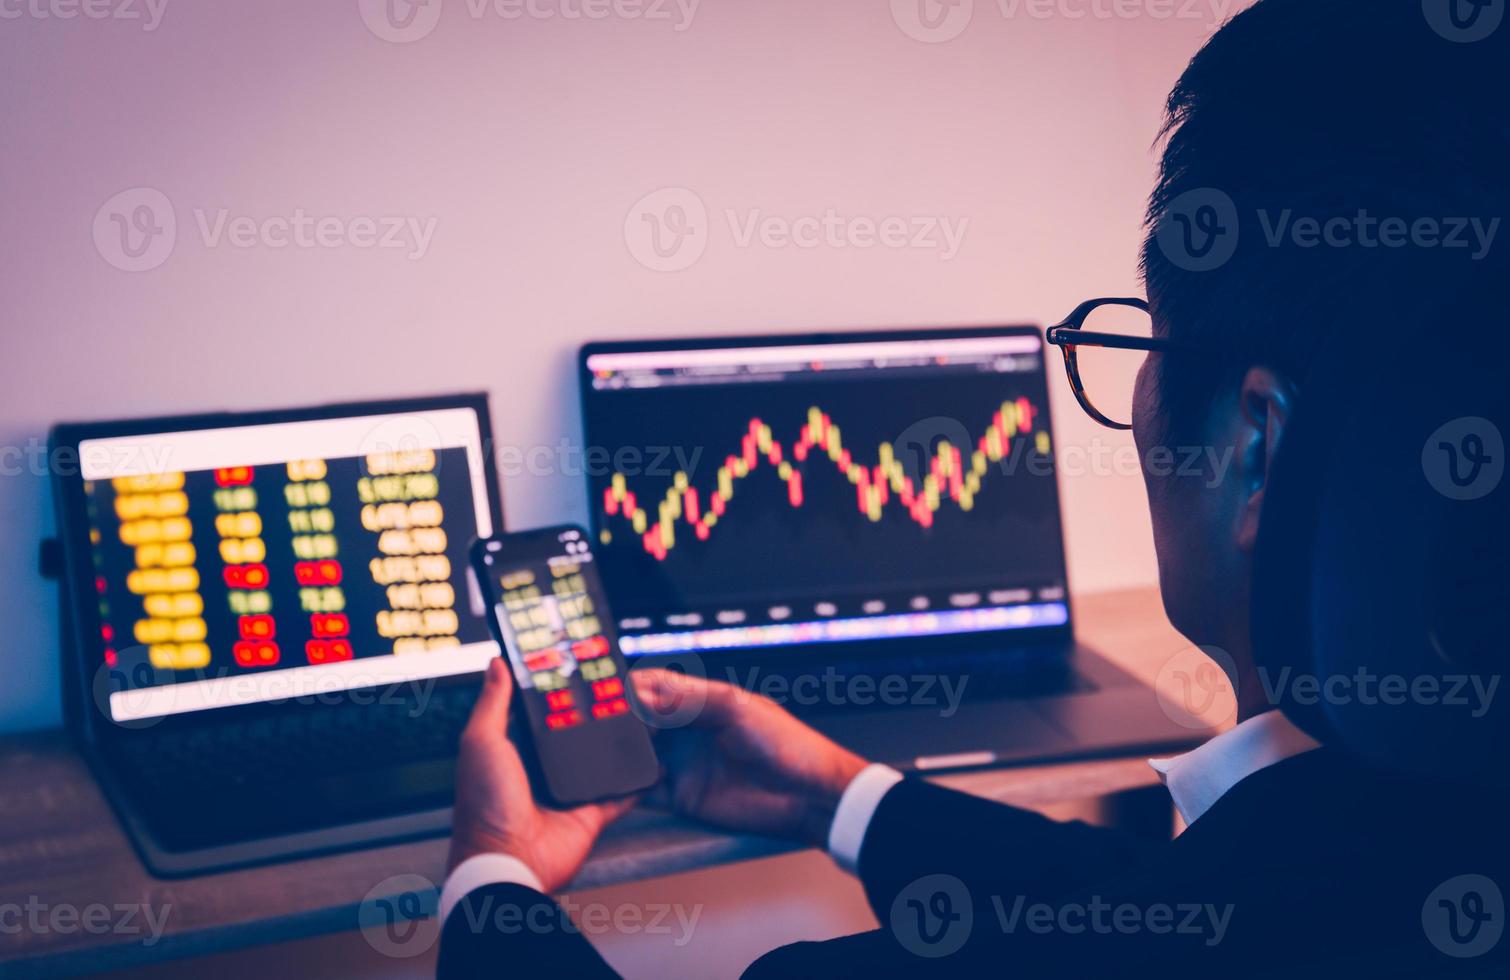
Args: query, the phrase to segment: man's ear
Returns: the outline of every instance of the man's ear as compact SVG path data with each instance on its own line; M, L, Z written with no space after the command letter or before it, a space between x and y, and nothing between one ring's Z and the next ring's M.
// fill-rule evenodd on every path
M1242 495L1236 533L1237 545L1242 552L1251 554L1255 546L1264 498L1274 458L1293 410L1295 387L1269 368L1253 366L1244 376L1239 392L1239 436L1237 446L1241 461Z

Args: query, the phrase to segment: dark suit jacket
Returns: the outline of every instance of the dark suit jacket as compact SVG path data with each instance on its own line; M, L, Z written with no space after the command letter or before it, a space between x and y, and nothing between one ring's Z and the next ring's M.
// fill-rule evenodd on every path
M860 876L881 929L835 940L786 946L762 957L745 974L751 978L873 976L1024 977L1263 977L1510 976L1510 934L1493 941L1504 925L1505 903L1476 874L1510 891L1504 801L1453 787L1400 783L1365 771L1333 751L1321 749L1267 768L1242 781L1175 841L1153 843L1079 823L1064 823L908 779L889 792L873 816L860 856ZM514 884L477 889L455 908L443 928L439 977L609 977L615 974L547 896ZM510 927L496 913L505 907L518 924Z

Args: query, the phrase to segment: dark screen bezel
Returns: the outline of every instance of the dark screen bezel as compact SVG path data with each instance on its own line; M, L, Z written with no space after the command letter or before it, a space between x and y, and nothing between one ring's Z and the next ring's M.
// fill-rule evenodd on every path
M599 620L624 684L624 696L635 709L624 715L560 731L545 728L540 696L525 695L518 687L518 674L510 657L496 615L498 596L495 562L511 564L538 562L561 554L560 536L567 531L577 532L593 554L593 561L587 566L597 595L606 600L606 587L601 578L590 533L579 525L567 524L497 535L474 542L471 558L480 583L491 632L516 683L516 711L511 721L517 725L521 710L527 725L530 752L525 761L538 791L559 804L570 805L637 792L652 784L659 769L630 678L630 664L619 649L617 628L610 609ZM602 792L603 786L624 773L598 770L590 771L580 764L603 739L634 738L637 731L644 751L645 777ZM486 550L489 542L500 542L509 552ZM576 792L561 793L567 787Z

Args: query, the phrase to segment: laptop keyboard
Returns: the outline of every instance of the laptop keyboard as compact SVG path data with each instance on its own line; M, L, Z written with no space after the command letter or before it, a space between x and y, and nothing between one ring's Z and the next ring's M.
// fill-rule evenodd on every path
M434 690L426 701L391 704L333 705L316 711L183 731L137 733L117 746L121 762L141 788L181 791L187 786L253 789L257 786L310 780L453 757L478 692L470 684ZM921 657L878 664L835 665L838 675L899 676L916 685L920 677L945 682L969 701L1037 697L1093 690L1093 684L1059 660L1033 656L992 659L984 667L979 657ZM802 715L847 710L886 709L873 700L841 698L800 705Z
M121 762L143 788L163 787L180 791L187 786L223 786L244 789L262 785L309 780L455 756L460 735L477 696L476 688L466 685L434 690L425 701L391 704L333 705L309 712L185 731L137 734L118 745Z

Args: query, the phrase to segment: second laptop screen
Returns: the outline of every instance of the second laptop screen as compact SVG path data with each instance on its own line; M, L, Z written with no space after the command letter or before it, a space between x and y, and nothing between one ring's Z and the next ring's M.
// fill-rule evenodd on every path
M1028 332L866 342L591 353L585 364L590 502L595 532L627 655L765 647L1063 625L1067 618L1064 563L1041 341Z

